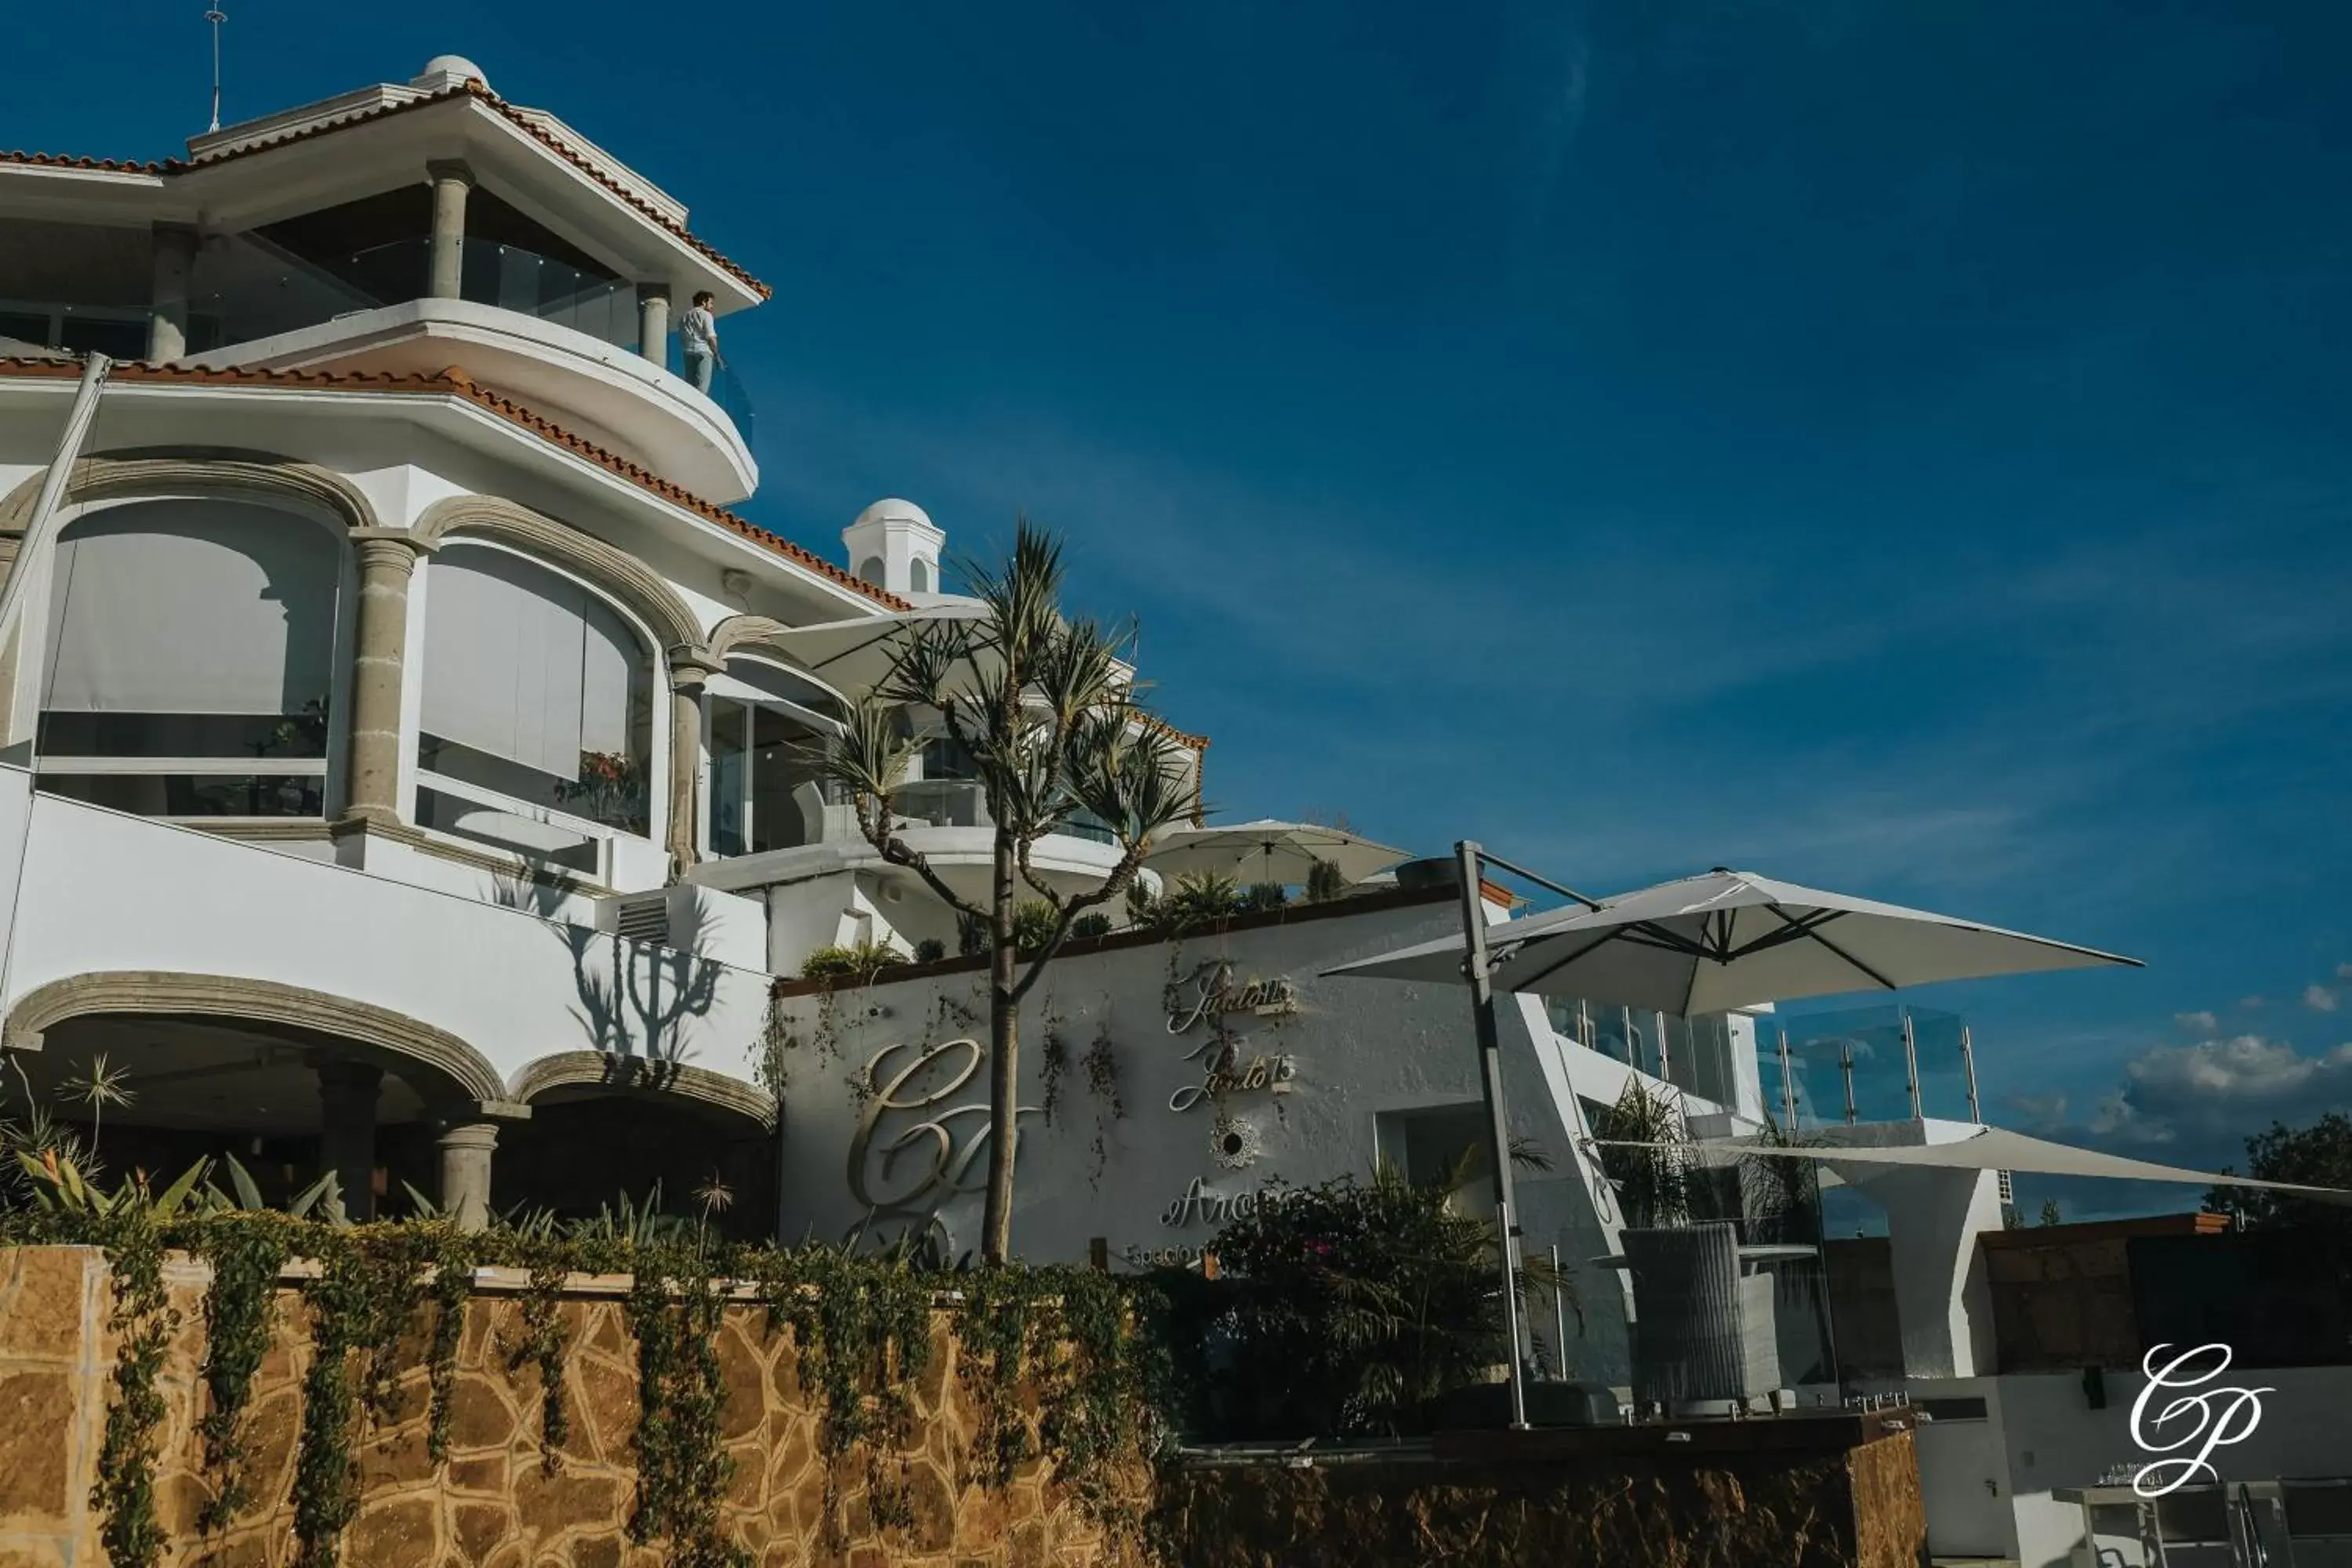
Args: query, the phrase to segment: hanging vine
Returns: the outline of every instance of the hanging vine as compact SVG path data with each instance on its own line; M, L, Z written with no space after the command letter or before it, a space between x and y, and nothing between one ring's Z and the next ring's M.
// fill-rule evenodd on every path
M639 1255L625 1311L637 1346L642 1415L635 1444L638 1457L636 1500L628 1522L630 1539L638 1545L667 1537L677 1568L745 1568L750 1556L726 1538L720 1525L720 1504L736 1466L719 1443L725 1393L716 1343L725 1301L724 1289L711 1278L719 1264L697 1246L668 1254Z
M93 1502L110 1563L149 1568L173 1547L156 1515L156 1440L166 1409L156 1385L180 1323L163 1282L163 1251L179 1247L212 1263L199 1377L206 1404L196 1422L203 1469L217 1498L208 1526L233 1523L253 1508L244 1428L259 1368L287 1324L274 1297L289 1260L312 1259L318 1271L301 1284L310 1343L290 1491L291 1561L301 1568L331 1568L359 1510L362 1436L390 1415L400 1381L422 1360L433 1395L426 1444L436 1464L447 1454L450 1396L478 1266L524 1269L514 1335L499 1346L512 1368L535 1363L542 1388L541 1460L553 1467L570 1433L562 1390L573 1333L559 1298L568 1274L628 1272L634 1280L624 1310L638 1354L637 1489L628 1532L687 1568L740 1568L722 1511L733 1465L720 1436L725 1389L718 1342L730 1308L726 1279L754 1280L770 1331L792 1334L796 1376L814 1409L827 1485L823 1529L836 1544L845 1531L840 1488L860 1465L866 1503L877 1526L903 1531L913 1520L908 1452L917 1447L917 1391L930 1365L940 1306L978 1420L965 1460L983 1485L1001 1487L1030 1458L1049 1458L1082 1505L1109 1521L1123 1518L1119 1482L1157 1442L1128 1282L1087 1271L1008 1267L955 1275L923 1270L911 1247L872 1257L827 1248L735 1247L698 1228L502 1230L469 1237L439 1221L347 1226L260 1214L208 1214L164 1223L149 1215L0 1213L0 1246L35 1240L102 1246L117 1289L109 1324L118 1348Z
M1108 1124L1126 1117L1116 1057L1108 1016L1101 1022L1081 1062L1090 1094L1097 1106L1091 1146L1090 1185L1097 1190L1108 1163Z
M101 1513L100 1538L110 1563L120 1568L149 1568L167 1542L154 1507L155 1435L165 1415L165 1405L154 1384L181 1319L171 1307L163 1277L163 1240L151 1216L141 1207L102 1220L93 1239L105 1248L113 1275L114 1300L107 1323L118 1344L98 1469L89 1502Z
M275 1297L289 1249L289 1229L275 1215L228 1215L203 1230L200 1251L213 1269L205 1300L205 1354L201 1373L209 1405L195 1424L206 1468L214 1475L213 1494L199 1514L199 1528L208 1532L225 1527L254 1502L245 1470L243 1419L257 1373L269 1347L275 1325Z

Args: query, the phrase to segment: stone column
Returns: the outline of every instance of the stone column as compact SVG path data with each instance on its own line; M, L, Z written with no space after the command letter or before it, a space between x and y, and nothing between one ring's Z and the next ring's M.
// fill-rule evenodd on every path
M362 529L352 531L359 568L359 599L355 623L355 660L351 699L345 817L394 824L400 819L398 785L403 752L403 710L409 586L417 555L429 547L404 530Z
M640 320L640 355L656 365L666 367L670 304L669 285L663 283L640 283L637 288Z
M347 1058L329 1057L316 1065L321 1105L320 1167L337 1172L345 1212L354 1223L373 1217L373 1177L375 1163L375 1119L383 1070L371 1064Z
M697 654L673 649L669 664L672 690L667 842L675 876L698 861L698 803L702 741L702 689L714 667Z
M437 1140L440 1164L438 1201L444 1216L454 1220L461 1231L477 1232L487 1227L490 1215L492 1164L498 1135L498 1125L490 1120L454 1121L445 1125Z
M428 297L439 299L462 298L463 258L467 194L476 181L471 169L460 161L436 161L427 164L433 192L430 266Z
M176 361L186 353L191 276L199 237L194 226L158 222L152 226L152 270L147 361L160 363Z

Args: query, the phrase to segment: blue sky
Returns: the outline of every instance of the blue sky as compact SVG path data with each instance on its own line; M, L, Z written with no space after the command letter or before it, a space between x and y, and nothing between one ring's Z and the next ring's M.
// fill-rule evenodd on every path
M1973 1017L1989 1100L2005 1120L2187 1163L2230 1158L2242 1131L2352 1103L2347 697L2352 697L2350 208L2340 198L2352 12L2338 5L2082 4L2040 10L1940 0L1430 6L1398 3L786 6L346 7L229 0L227 115L260 113L465 52L508 98L552 109L693 205L697 230L776 287L773 303L727 324L727 346L761 405L758 519L824 551L867 500L908 494L971 549L1004 535L1017 509L1068 533L1085 601L1142 617L1145 663L1172 719L1212 734L1211 797L1235 815L1343 811L1361 831L1432 853L1465 834L1599 891L1727 862L2041 931L2143 956L2147 971L1970 986L1934 998ZM163 156L203 122L206 69L202 4L43 6L57 68L12 79L0 142L100 155Z

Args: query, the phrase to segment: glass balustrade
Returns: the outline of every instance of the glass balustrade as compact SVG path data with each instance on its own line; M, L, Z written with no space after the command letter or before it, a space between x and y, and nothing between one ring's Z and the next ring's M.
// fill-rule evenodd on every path
M335 256L302 258L240 238L207 249L201 258L189 308L189 350L200 353L278 335L344 316L427 297L431 279L431 242L416 237ZM461 256L459 298L569 328L634 354L639 352L640 319L635 285L519 247L469 237ZM747 447L752 439L753 403L732 365L718 365L708 396L733 421ZM664 368L684 378L674 336L665 346Z
M1911 1120L1915 1113L1912 1088L1916 1062L1918 1115L1958 1121L1978 1119L1969 1028L1958 1015L1902 1003L1759 1020L1755 1048L1767 1102L1778 1116L1801 1131L1863 1122Z

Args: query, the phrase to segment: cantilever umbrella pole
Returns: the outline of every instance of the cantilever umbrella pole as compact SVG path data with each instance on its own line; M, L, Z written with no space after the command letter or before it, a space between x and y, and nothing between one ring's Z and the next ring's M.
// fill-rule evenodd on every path
M1509 1150L1497 1027L1489 963L1482 890L1484 856L1475 841L1465 840L1456 843L1465 945L1465 976L1471 994L1496 1185L1500 1262L1508 1353L1507 1364L1511 1428L1528 1428L1524 1363L1521 1349L1521 1314L1517 1286L1518 1221Z

